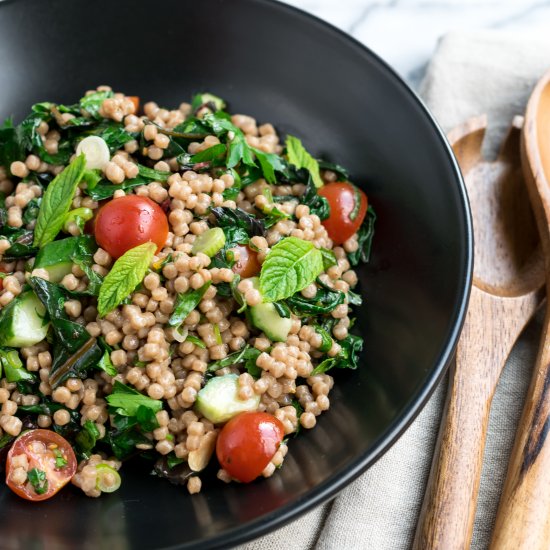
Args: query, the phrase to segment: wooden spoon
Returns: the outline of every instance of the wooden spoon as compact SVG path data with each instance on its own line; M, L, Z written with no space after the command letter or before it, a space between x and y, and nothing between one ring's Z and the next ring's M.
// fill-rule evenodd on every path
M449 550L470 548L491 401L501 372L515 341L535 312L543 297L541 291L544 281L543 265L536 228L521 173L519 146L521 120L516 118L495 163L482 159L481 148L487 124L486 116L470 120L451 132L448 136L465 178L474 220L474 277L470 300L463 330L457 347L456 364L451 368L446 405L413 547L418 550L434 549Z
M550 425L550 306L547 301L546 313L539 352L508 468L507 476L501 497L491 545L491 549L525 549L534 550L550 548L550 441L547 437ZM525 179L538 227L546 263L546 291L550 290L550 71L537 84L528 102L521 142L521 150Z

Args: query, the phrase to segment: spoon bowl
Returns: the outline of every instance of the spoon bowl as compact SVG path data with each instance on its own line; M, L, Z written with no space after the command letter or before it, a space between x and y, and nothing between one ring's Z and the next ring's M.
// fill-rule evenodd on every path
M491 546L492 550L510 550L518 548L547 549L550 535L550 441L547 437L550 418L550 311L548 302L539 351L518 429L498 510ZM526 183L537 223L546 264L546 292L550 292L550 71L539 80L529 100L526 111L521 143L522 160Z

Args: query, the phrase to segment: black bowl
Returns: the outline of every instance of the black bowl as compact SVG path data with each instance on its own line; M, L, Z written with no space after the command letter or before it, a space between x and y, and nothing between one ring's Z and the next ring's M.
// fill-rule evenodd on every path
M51 501L32 505L1 490L0 538L7 547L30 547L34 541L50 541L53 547L195 547L227 547L265 533L332 496L380 457L416 416L444 372L453 351L465 312L472 267L472 230L465 190L455 159L439 128L419 100L392 70L366 48L334 28L298 10L267 0L117 0L17 0L0 4L0 116L23 117L32 103L44 100L72 102L86 90L104 82L121 91L173 107L196 91L208 90L227 99L233 111L246 113L275 124L280 131L300 136L309 150L350 168L354 181L365 189L379 216L371 264L360 269L361 288L365 301L356 324L367 341L360 370L338 373L330 411L320 417L316 428L292 440L284 467L271 478L243 486L208 481L201 494L191 497L184 490L147 475L139 464L125 470L120 491L93 501L69 489Z

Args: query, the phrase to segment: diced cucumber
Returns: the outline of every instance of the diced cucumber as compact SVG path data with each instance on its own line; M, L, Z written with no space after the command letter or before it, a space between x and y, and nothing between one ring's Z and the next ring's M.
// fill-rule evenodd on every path
M223 230L219 227L211 228L198 236L193 243L192 252L194 254L203 253L212 258L218 251L222 249L225 244L226 240Z
M17 347L24 347L31 346L40 342L46 337L50 323L46 319L46 309L42 303L32 291L27 291L20 295L2 310L0 317L0 346Z
M83 246L88 244L88 240L92 238L85 236L83 237L69 237L61 240L50 242L41 249L37 255L33 268L38 269L38 268L45 269L49 274L49 281L55 283L59 283L64 277L72 272L73 262L73 258L76 257Z
M256 327L264 332L267 337L274 341L282 342L286 341L292 325L292 320L289 318L284 318L279 315L273 303L261 303L249 308L251 321Z
M260 395L255 395L249 399L243 400L238 397L238 377L235 373L226 375L215 377L208 381L204 388L200 390L197 396L196 405L197 410L206 418L215 424L224 423L236 415L242 412L257 410L260 400Z

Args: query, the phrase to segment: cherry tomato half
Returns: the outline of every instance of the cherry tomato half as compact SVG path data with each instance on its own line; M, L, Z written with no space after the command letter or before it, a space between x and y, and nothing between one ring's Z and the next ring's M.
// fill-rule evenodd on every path
M134 105L135 109L134 114L137 114L139 110L140 102L140 100L139 96L128 96L128 99L130 99Z
M240 275L243 278L247 278L255 276L260 272L261 266L258 260L258 254L248 246L244 245L238 245L234 248L237 248L239 252L239 259L234 265L232 269L235 273Z
M76 472L77 464L74 452L70 444L61 436L54 431L42 429L37 429L26 432L17 438L8 453L6 465L6 482L9 488L22 498L33 501L42 501L50 498L69 482ZM22 484L19 479L22 473L17 463L20 455L25 455L28 465L26 477L23 473L24 482Z
M318 190L318 194L324 197L328 200L331 212L329 217L322 222L327 231L329 236L335 245L340 245L350 238L360 227L366 215L368 204L367 196L359 189L348 182L334 182L323 186ZM357 209L356 205L356 200L361 201Z
M163 247L168 237L168 220L166 215L159 205L147 198L135 195L126 195L126 196L111 200L100 209L95 220L94 227L95 237L99 245L113 257L118 258L130 249L147 242L154 242L159 249Z
M245 483L251 482L258 477L271 460L277 451L284 436L284 429L282 424L276 417L264 412L243 412L232 418L222 429L218 437L216 447L216 453L221 466L234 478Z

